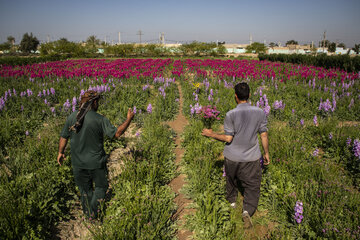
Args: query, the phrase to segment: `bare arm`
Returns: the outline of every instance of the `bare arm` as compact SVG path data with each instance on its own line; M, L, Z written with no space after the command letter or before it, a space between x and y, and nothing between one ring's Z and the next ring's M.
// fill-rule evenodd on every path
M60 136L59 145L59 150L57 160L60 166L61 165L62 165L64 158L65 160L65 155L64 153L66 145L67 145L68 139L61 137Z
M221 141L229 143L231 143L233 139L233 136L222 134L215 133L211 130L213 129L203 129L202 134L204 136L210 137L215 139Z
M269 151L268 134L267 132L264 132L260 134L261 138L261 140L264 152L264 165L266 165L270 164Z
M127 118L124 123L123 123L118 127L116 132L115 134L115 138L119 138L126 130L130 124L134 116L134 113L133 112L130 108L128 109Z

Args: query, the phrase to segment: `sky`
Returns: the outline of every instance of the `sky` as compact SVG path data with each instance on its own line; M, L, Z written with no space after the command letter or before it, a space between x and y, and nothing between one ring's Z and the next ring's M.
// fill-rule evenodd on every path
M195 41L208 42L220 42L245 44L249 42L251 36L253 41L269 44L273 42L285 45L286 41L293 39L304 45L313 41L316 46L323 38L324 31L326 31L326 39L332 42L344 43L348 48L360 43L360 0L305 0L301 1L289 0L168 0L102 0L62 0L58 1L50 0L0 0L0 43L5 42L8 36L14 36L18 45L24 33L33 33L41 42L54 41L62 38L66 38L71 41L85 41L90 35L94 35L101 40L110 43L118 43L120 31L120 42L124 43L137 42L145 42L154 43L158 42L160 34L164 33L165 43L183 43Z

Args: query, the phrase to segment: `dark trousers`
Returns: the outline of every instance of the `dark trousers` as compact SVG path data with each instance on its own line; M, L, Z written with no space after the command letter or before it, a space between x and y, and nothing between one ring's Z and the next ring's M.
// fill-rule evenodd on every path
M244 195L243 204L243 211L247 211L251 217L254 214L257 208L260 195L261 176L262 172L260 162L259 160L251 162L234 162L225 158L226 187L227 194L226 199L231 203L236 202L237 195L240 187L243 191L243 197Z
M100 201L104 200L108 186L107 176L107 172L106 168L100 169L81 169L73 168L75 182L78 187L80 191L81 197L81 201L84 214L88 217L96 218L98 215L99 205Z

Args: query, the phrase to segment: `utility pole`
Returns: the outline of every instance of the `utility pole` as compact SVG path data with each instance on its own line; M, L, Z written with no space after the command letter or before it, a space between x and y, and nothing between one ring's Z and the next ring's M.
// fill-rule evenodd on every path
M141 36L143 35L141 30L139 30L137 34L138 36L139 34L139 42L141 45Z
M325 53L325 47L326 33L326 29L323 34L323 53Z
M122 33L118 32L118 43L121 44L121 34Z
M165 45L165 41L164 32L162 32L160 36L160 43L164 45Z
M105 34L105 46L107 42L107 38L106 40L107 36Z
M249 41L250 46L252 43L252 34L250 32Z

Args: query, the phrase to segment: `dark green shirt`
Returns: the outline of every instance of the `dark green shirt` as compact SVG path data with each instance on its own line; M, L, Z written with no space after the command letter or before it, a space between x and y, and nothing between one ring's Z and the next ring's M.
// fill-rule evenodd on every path
M99 114L92 110L90 110L86 115L81 130L77 133L74 131L69 131L69 127L75 124L77 111L73 112L67 119L61 133L61 137L71 140L71 155L72 163L73 167L85 169L94 169L103 168L105 165L107 157L104 150L103 146L104 138L104 134L111 138L113 138L117 130L117 128L111 124L109 120L105 117Z

